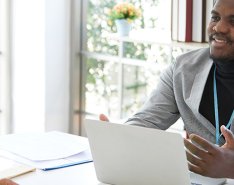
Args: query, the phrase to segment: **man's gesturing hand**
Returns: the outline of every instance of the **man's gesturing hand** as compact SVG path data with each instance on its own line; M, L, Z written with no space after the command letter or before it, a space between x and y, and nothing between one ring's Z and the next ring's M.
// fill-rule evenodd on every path
M216 145L209 142L203 138L197 135L193 134L190 135L191 143L190 141L186 139L184 140L185 146L187 149L186 153L188 162L189 170L202 175L217 178L234 178L234 137L231 131L227 130L225 126L221 126L221 131L223 135L225 138L226 142L222 147L216 146Z

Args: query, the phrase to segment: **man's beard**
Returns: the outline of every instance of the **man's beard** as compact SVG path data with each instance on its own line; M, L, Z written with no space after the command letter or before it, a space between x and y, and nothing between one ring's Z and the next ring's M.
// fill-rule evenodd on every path
M210 54L210 58L214 60L214 61L227 62L232 61L233 63L234 59L234 50L233 53L230 55L223 56L219 56L217 57L211 54L211 51Z
M215 61L225 62L232 61L234 60L234 57L230 58L232 57L216 57L210 54L210 58L214 60Z

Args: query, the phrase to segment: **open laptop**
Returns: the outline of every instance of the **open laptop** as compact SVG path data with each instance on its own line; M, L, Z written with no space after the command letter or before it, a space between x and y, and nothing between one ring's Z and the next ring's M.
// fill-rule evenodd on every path
M190 177L192 172L189 172L184 148L183 139L180 134L167 132L155 129L119 124L103 122L102 121L86 119L85 122L86 130L89 141L94 163L96 174L99 181L106 184L125 185L187 185L191 184L196 185L219 185L224 183L227 179L216 179L205 177L192 173L192 180Z

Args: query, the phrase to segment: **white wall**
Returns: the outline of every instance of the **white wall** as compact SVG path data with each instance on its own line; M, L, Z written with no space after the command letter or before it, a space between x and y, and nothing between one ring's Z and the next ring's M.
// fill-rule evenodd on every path
M0 51L2 52L0 58L0 108L2 111L0 115L0 133L3 134L9 133L11 130L11 125L5 123L10 123L11 121L11 112L10 114L11 106L11 102L10 97L11 91L10 80L11 78L10 73L11 69L10 58L10 45L9 40L10 42L9 31L9 25L10 27L9 20L9 6L10 2L7 0L0 0L0 29L1 27L0 36Z
M65 0L13 0L12 3L13 12L12 17L12 26L13 30L12 35L13 39L12 44L12 51L13 57L12 62L13 86L13 118L14 132L21 132L44 131L55 130L68 131L69 93L69 19L69 3Z
M46 93L46 130L53 130L54 128L65 131L68 131L69 111L69 56L70 50L69 48L70 44L69 40L70 30L70 0L46 0L46 24L45 40L46 48L46 65L45 63L46 71L46 83L45 81Z

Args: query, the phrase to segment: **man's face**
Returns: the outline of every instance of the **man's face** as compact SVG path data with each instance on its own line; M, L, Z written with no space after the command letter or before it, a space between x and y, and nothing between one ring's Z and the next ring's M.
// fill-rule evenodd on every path
M227 60L234 60L234 0L217 0L212 11L211 16L211 20L208 27L207 32L208 30L210 49L210 54L213 59L216 59L224 61Z

